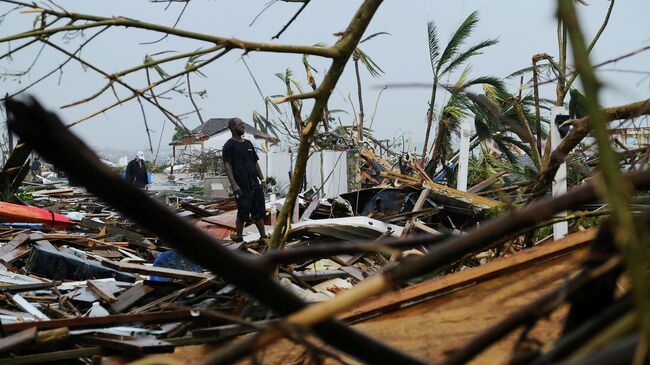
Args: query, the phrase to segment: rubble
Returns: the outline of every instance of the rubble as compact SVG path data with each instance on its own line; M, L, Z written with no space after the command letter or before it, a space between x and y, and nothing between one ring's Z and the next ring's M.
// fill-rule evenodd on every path
M367 148L359 153L365 161L360 172L363 187L335 196L327 196L315 186L300 193L281 250L270 250L269 238L261 237L253 226L246 227L243 243L229 239L235 228L236 206L234 198L155 190L144 193L128 184L87 155L74 161L78 169L94 173L74 175L88 188L78 187L64 180L23 183L15 192L20 204L0 204L0 215L8 225L0 226L0 315L4 336L0 341L0 362L33 363L87 359L117 363L154 354L164 354L172 360L191 347L198 353L215 348L228 353L228 340L255 341L256 336L270 336L271 342L286 336L299 345L282 342L269 349L265 361L278 364L287 356L297 361L321 344L306 327L280 319L284 316L314 307L345 300L347 306L332 312L337 318L427 361L454 360L467 350L453 352L465 343L474 355L491 343L482 332L498 331L493 340L504 339L492 350L501 361L527 350L507 329L512 330L520 312L530 317L538 296L562 295L563 280L583 280L581 266L606 229L576 227L576 234L526 250L525 238L534 243L536 237L520 229L544 223L556 210L575 202L591 202L596 192L587 185L557 203L543 202L525 209L517 216L507 215L485 224L494 212L507 209L507 203L470 192L461 191L432 180L414 158L380 157ZM271 188L267 192L265 225L270 232L276 223L276 214L287 202ZM551 321L525 335L543 344L558 336L563 327ZM323 339L353 330L335 320L322 319L321 325L312 329ZM366 300L350 300L347 295L378 281L387 286L368 291L376 295ZM76 150L60 148L55 162L70 169L66 157ZM567 309L549 308L546 313L556 320L567 318ZM68 133L66 128L46 120L42 127L52 129L49 134ZM423 341L433 330L448 334L447 340ZM629 179L639 186L650 186L645 176L632 174ZM326 350L345 358L342 348ZM475 191L487 188L489 183L479 182ZM618 270L617 261L602 272ZM536 216L537 209L547 215Z

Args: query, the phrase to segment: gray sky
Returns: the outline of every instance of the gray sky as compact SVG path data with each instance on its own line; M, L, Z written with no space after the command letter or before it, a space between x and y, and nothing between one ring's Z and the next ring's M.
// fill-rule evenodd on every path
M391 33L363 44L362 48L386 73L380 78L374 78L362 70L366 116L373 115L380 86L406 82L427 83L431 78L426 27L428 21L435 21L443 46L461 21L472 11L478 10L481 20L469 44L488 38L498 38L500 42L472 60L472 76L491 75L502 77L531 64L531 55L544 52L557 57L555 1L525 0L404 1L386 0L379 9L366 34L383 31ZM245 40L294 44L335 43L334 33L344 30L361 1L339 0L314 0L279 40L269 40L298 8L297 4L278 2L260 16L253 26L248 25L268 0L192 0L177 27L184 29ZM241 51L233 51L204 70L206 77L192 75L192 90L207 90L207 98L197 100L205 118L238 116L250 123L253 110L264 113L264 104L240 59ZM172 36L151 46L140 43L157 40L160 35L140 30L117 28L103 33L84 49L81 57L109 72L114 72L142 63L145 54L166 51L186 52L211 45ZM617 0L608 26L592 54L592 62L597 63L617 57L650 44L650 0ZM373 127L377 136L390 139L411 131L415 143L423 142L426 108L430 90L426 88L388 88L379 102ZM98 149L109 147L132 149L148 148L139 105L132 101L72 128L89 144ZM599 74L606 87L601 99L606 107L640 100L650 97L649 74L619 72L623 70L650 72L650 51L604 67ZM103 77L70 61L60 74L56 74L29 90L47 106L54 109L92 94L104 85ZM153 4L143 0L80 1L58 0L67 10L98 15L119 15L172 26L182 6L175 2L165 11L165 4ZM274 74L292 68L296 79L307 88L300 55L250 53L247 60L265 95L284 94L284 85ZM1 93L14 92L57 66L66 57L46 47L29 75L19 78L5 77ZM347 99L351 95L356 107L356 87L352 64L349 63L330 102L330 108L353 112ZM609 1L591 0L588 7L579 6L584 33L590 39L602 23ZM71 122L114 102L116 98L110 92L90 103L58 111L66 122ZM12 13L0 24L0 37L30 29L35 15ZM13 57L11 62L0 60L0 71L4 73L25 70L40 47L36 46ZM145 105L155 148L161 133L164 117L151 106ZM177 94L169 94L162 104L178 113L192 111L188 98ZM315 77L320 81L330 61L310 57L312 64L320 71ZM126 79L134 86L142 87L146 84L141 72ZM173 129L168 121L162 136L163 147L170 141ZM162 67L171 74L183 68L183 61ZM55 39L72 51L79 43L79 39L63 43L58 35ZM190 129L198 125L198 118L194 114L184 121ZM554 98L554 88L545 87L542 97ZM117 86L118 96L125 97L131 93ZM349 123L353 115L339 114L344 123ZM0 3L0 14L11 8ZM303 111L307 114L310 104L306 103ZM2 44L2 54L7 50L7 44ZM518 80L511 82L513 92ZM12 48L22 43L12 42Z

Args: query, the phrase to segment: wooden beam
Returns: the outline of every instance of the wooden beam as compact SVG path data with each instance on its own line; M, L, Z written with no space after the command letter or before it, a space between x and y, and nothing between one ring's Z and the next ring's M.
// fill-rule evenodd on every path
M111 309L115 312L120 313L124 312L150 293L154 291L153 287L146 286L139 283L133 286L127 290L117 297L117 301L111 305Z
M212 276L208 274L162 267L148 266L130 263L115 262L105 259L101 261L103 265L122 272L145 274L146 275L152 275L177 279L188 280L201 280Z
M10 358L0 359L0 364L5 365L18 365L37 364L41 364L64 360L91 357L97 355L101 355L101 347L95 346L97 347L89 347L71 350L65 350L32 355L20 356Z
M96 334L94 335L90 335L79 338L80 342L99 346L103 348L115 350L121 353L142 355L166 353L170 353L174 351L175 346L168 342L151 338L123 336L118 336L103 334Z
M211 276L201 281L165 296L149 303L145 305L132 310L131 313L135 314L144 312L155 308L164 303L171 302L177 298L186 296L207 288L214 285L215 276Z
M145 323L149 322L158 323L164 323L188 320L205 320L205 317L197 316L193 316L189 310L175 310L171 311L167 311L147 313L131 314L118 314L101 317L92 317L65 319L54 319L46 321L34 322L21 322L5 324L3 326L6 332L11 333L20 331L34 326L40 330L67 327L71 329L92 328L101 328L128 323L139 322Z
M116 302L117 300L110 290L107 288L105 283L97 281L89 280L88 279L87 284L88 288L99 297L102 302L109 304Z

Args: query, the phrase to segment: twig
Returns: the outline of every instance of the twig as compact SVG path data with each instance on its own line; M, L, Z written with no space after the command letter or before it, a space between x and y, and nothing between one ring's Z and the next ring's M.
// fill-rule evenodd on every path
M607 12L602 24L600 28L590 43L587 49L587 54L590 54L596 43L604 31L607 25L611 15L615 2L615 0L610 0L610 5ZM579 73L573 73L571 77L567 82L565 87L566 91L569 91L573 83L577 77Z
M175 74L154 83L150 83L147 87L137 90L131 95L107 106L103 107L103 108L69 124L69 126L73 126L89 119L126 102L138 96L143 96L145 92L153 90L154 88L167 82L175 79L188 73L193 72L203 67L216 60L228 52L230 49L226 49L209 59L196 66L193 66ZM187 130L187 129L178 118L170 118L170 121L180 128ZM173 114L164 110L160 104L155 103L156 106L168 116Z
M17 52L22 49L27 47L32 44L38 41L38 39L33 39L29 41L24 43L21 45L13 49L11 49L6 53L0 56L0 60L1 60L12 55L13 53Z
M150 129L149 129L146 115L144 107L139 97L138 96L137 100L141 110L145 127L145 128L147 135L151 153L153 153L153 148L151 138Z
M273 98L269 98L272 104L281 104L286 102L290 102L300 100L310 99L317 98L321 94L318 88L312 91L306 92L299 94L289 95L281 97Z
M11 97L14 97L26 91L30 88L39 83L56 72L60 70L70 61L74 59L71 55L64 62L48 73L36 80L24 87L20 90L12 94ZM104 28L92 36L78 47L76 51L72 54L75 55L80 52L85 45L97 36L106 30L108 28ZM34 41L39 41L39 39L34 39Z
M38 9L43 13L53 15L57 17L70 19L72 21L84 20L89 22L82 24L71 24L61 27L28 31L0 38L0 43L18 39L50 35L62 32L74 31L103 26L122 26L132 28L142 29L174 35L179 37L208 42L230 48L242 49L246 52L267 52L301 54L307 54L329 58L339 57L338 50L334 47L284 45L245 41L232 38L227 38L177 29L169 27L122 17L109 18L79 13L63 13L41 8L36 5L12 0L3 0L3 1L34 9Z
M388 88L388 86L384 86L379 92L376 101L372 116L371 115L371 120L369 128L370 129L372 130L377 110L378 110L378 105L383 92Z
M190 2L190 0L183 0L184 4L185 3L182 9L174 23L172 27L172 28L176 28L188 6ZM164 36L159 39L155 41L149 42L144 42L140 44L144 45L148 45L157 43L165 39L169 36L169 34L165 34ZM168 4L168 7L171 3L171 0Z
M109 79L117 78L134 72L143 69L152 67L161 64L180 59L207 54L226 48L221 45L217 46L211 47L190 52L183 53L168 57L150 61L115 73L110 75Z
M271 38L273 39L279 39L279 38L282 34L297 18L310 2L310 0L304 0L302 5L292 17L282 28L276 35Z
M190 73L187 73L186 76L187 77L188 93L190 100L196 111L198 117L201 124L202 125L204 124L204 120L196 103L193 97L191 88L190 77Z

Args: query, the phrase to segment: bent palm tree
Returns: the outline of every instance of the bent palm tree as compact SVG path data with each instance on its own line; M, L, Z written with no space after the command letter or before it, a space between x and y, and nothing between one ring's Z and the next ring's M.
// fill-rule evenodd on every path
M376 77L380 77L384 72L360 47L356 47L352 56L354 62L358 93L358 99L360 111L359 116L357 141L359 142L363 141L364 120L364 110L360 75L359 70L359 62L361 62L367 69L371 76ZM371 35L360 41L359 44L363 43L379 35L390 35L390 33L384 32L378 32Z
M486 76L468 80L468 76L471 68L467 66L453 87L448 89L451 94L447 103L442 109L436 134L435 142L433 146L432 157L426 168L427 173L433 173L438 162L441 162L443 166L451 152L452 134L458 133L462 119L469 117L472 113L476 115L474 105L468 96L469 95L463 91L474 85L488 85L492 88L502 90L503 86L502 81L494 77Z
M479 20L478 16L478 12L475 11L468 16L455 32L441 54L439 50L439 43L436 25L432 22L428 22L428 34L430 57L433 73L432 89L427 116L427 124L422 155L423 164L427 163L425 161L428 149L428 143L432 124L435 113L435 107L437 91L441 78L445 75L455 70L466 62L470 57L480 54L482 49L493 45L499 42L495 39L491 39L480 42L463 51L460 49L472 32ZM441 146L436 148L440 150Z

